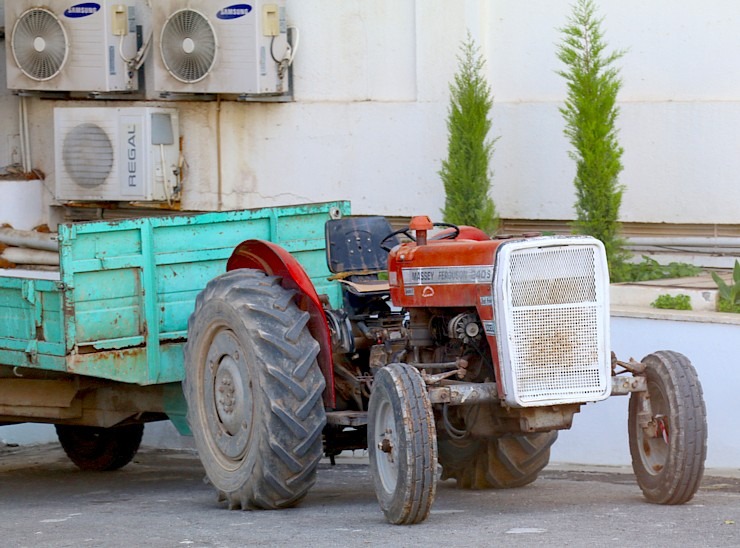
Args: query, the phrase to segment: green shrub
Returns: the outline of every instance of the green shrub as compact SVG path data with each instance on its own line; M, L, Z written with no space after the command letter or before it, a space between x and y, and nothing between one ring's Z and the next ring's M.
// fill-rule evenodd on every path
M720 297L717 304L717 311L721 312L736 313L740 313L740 304L733 304L721 297Z
M689 296L684 294L679 294L674 296L667 294L659 296L656 300L651 303L652 307L662 309L689 310L692 310Z
M498 227L498 218L494 204L489 194L491 183L490 163L494 148L494 141L487 137L492 124L489 116L493 102L491 91L483 72L484 61L472 37L468 34L467 40L461 45L461 53L458 57L459 67L450 88L450 103L447 122L448 134L448 155L439 173L444 185L446 195L443 216L445 221L454 224L475 226L490 234Z
M699 275L703 270L691 264L672 262L667 265L662 265L655 260L643 254L641 263L623 263L618 266L612 274L612 281L617 282L637 282L664 279L687 277L695 276Z
M718 304L718 310L722 312L740 312L740 262L736 259L733 270L733 278L732 283L728 284L716 273L712 271L712 277L719 289L720 297Z

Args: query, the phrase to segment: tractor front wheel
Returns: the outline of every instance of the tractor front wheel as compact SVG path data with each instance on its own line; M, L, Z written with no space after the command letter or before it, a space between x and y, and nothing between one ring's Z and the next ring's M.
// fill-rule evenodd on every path
M702 479L706 454L707 433L706 412L702 389L695 369L686 357L676 352L668 351L659 351L645 357L642 362L646 365L647 394L633 393L630 398L628 426L632 463L638 484L647 500L654 503L672 505L685 503L694 496ZM652 416L645 418L648 425L640 424L641 398L648 397Z
M86 471L111 471L119 469L127 464L133 459L139 448L144 430L144 425L139 423L105 428L99 427L57 424L55 427L60 444L68 457L79 469Z
M439 460L442 467L442 479L455 479L459 489L486 489L495 488L500 489L522 487L535 481L541 471L549 462L550 448L557 438L557 431L530 434L510 435L492 438L478 439L465 438L461 440L439 439Z
M303 498L314 483L322 449L321 433L326 421L322 398L325 381L317 363L319 346L308 331L309 314L299 309L294 299L296 292L280 286L280 278L249 269L239 269L222 275L211 281L197 298L195 310L189 319L188 340L184 349L186 374L184 390L188 405L188 417L200 459L211 482L232 509L274 509L294 506Z
M406 364L394 363L380 369L374 378L368 411L368 448L371 472L378 501L387 520L394 524L415 524L423 521L427 518L435 497L437 456L436 433L432 410L424 382L416 369Z

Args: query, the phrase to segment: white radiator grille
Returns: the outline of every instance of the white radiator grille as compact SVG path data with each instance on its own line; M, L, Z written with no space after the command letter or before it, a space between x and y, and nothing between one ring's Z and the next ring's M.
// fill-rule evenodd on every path
M508 403L512 405L525 406L594 401L606 398L611 390L608 342L608 282L603 247L596 240L577 238L551 238L516 242L503 246L497 260L497 271L494 291L497 299L496 314L498 324L500 356Z

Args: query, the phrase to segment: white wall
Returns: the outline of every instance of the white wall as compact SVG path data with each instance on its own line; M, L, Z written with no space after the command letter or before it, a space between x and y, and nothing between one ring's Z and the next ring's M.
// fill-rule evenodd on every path
M638 360L657 350L673 350L686 354L696 368L703 388L706 405L709 434L706 466L712 468L740 468L740 438L737 434L738 387L740 387L740 368L737 361L740 354L740 325L645 319L612 316L612 347L620 359L627 360L632 357ZM551 458L552 462L563 462L618 465L630 463L627 429L627 411L628 397L613 397L604 402L588 405L576 416L571 430L562 432L552 450Z
M459 44L469 28L488 60L487 73L495 96L493 136L499 137L495 150L493 195L502 216L511 218L572 219L574 169L562 131L563 123L558 108L566 94L555 47L570 11L570 0L530 0L524 3L501 0L466 0L452 3L435 0L328 0L318 3L288 0L289 22L301 29L301 43L295 63L295 104L222 103L221 126L217 127L216 103L179 102L189 172L183 205L188 209L215 209L219 204L216 135L221 132L222 203L225 209L351 198L355 212L400 215L424 212L437 217L445 199L437 172L446 153L446 117L449 82L454 75ZM625 168L621 180L627 186L622 209L622 220L640 222L737 223L734 205L738 198L740 97L740 72L732 69L740 41L736 28L740 13L740 4L711 0L702 4L666 1L603 0L598 3L608 46L627 50L619 64L623 81L620 124ZM31 101L33 163L49 175L47 182L53 184L51 109L67 102ZM16 104L0 99L14 134ZM0 163L4 139L0 135Z
M598 2L608 48L626 50L618 64L624 84L619 98L621 113L618 123L625 167L620 181L627 186L621 211L624 222L735 223L740 221L730 202L740 197L737 183L740 170L740 138L737 129L740 116L740 72L733 69L740 44L737 24L740 19L740 4L716 0L698 3L663 0L602 0ZM562 135L562 122L558 110L565 93L565 84L555 72L562 69L553 47L560 39L557 28L564 26L570 0L532 0L521 3L501 1L494 2L486 46L496 103L494 107L494 131L500 138L495 159L494 196L503 216L518 218L571 219L573 163L566 156L568 145Z
M0 118L3 122L0 128L0 169L5 166L15 163L20 162L20 144L18 126L18 104L16 98L6 89L6 69L4 61L5 57L5 43L3 40L0 44ZM0 26L4 26L4 3L0 3ZM0 216L0 223L5 222Z

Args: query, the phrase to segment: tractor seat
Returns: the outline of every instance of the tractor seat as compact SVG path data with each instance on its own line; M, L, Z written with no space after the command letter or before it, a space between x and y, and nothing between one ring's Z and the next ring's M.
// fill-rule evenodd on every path
M325 228L327 248L327 262L329 269L334 275L330 278L339 280L348 291L360 295L374 295L388 293L389 289L388 281L379 279L379 273L387 274L388 253L380 247L380 242L393 230L387 219L381 216L371 217L350 217L327 221ZM395 237L387 242L390 247L400 242Z

